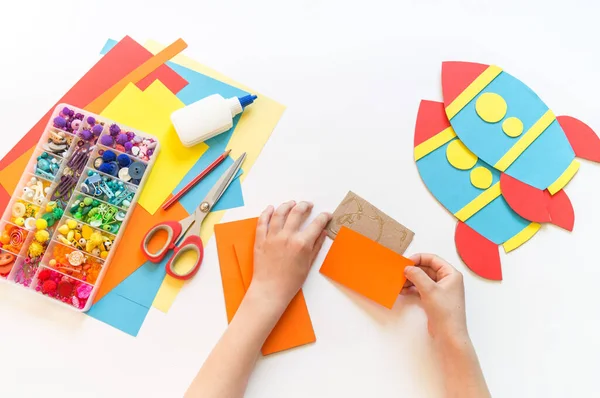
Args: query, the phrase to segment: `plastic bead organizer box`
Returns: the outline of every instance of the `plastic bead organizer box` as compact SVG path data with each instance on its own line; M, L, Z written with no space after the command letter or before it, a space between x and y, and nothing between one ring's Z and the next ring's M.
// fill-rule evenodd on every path
M156 158L159 148L159 141L154 137L69 105L61 104L55 110L3 215L0 225L0 279L19 285L80 311L88 311L122 234Z

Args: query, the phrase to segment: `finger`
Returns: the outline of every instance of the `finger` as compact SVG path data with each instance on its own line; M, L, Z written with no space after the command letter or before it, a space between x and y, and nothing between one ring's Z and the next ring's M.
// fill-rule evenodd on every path
M317 256L321 249L327 235L326 231L322 231L321 234L318 239L315 243L314 248L313 246L311 265L315 260Z
M274 212L270 222L268 234L278 233L282 230L289 213L295 205L295 201L290 201L280 205Z
M304 223L310 214L313 207L313 203L302 201L294 206L290 212L288 216L284 226L284 230L291 232L295 232L299 230L300 226Z
M400 294L406 296L420 296L418 290L415 286L408 286L410 287L406 287L401 290Z
M307 227L301 234L302 237L305 241L314 246L316 242L319 238L326 227L328 223L331 219L332 215L328 213L320 213Z
M412 266L406 267L404 272L407 279L411 281L418 290L420 294L426 294L430 292L436 288L436 284L434 280L431 279L427 273L420 268Z
M273 214L274 210L273 206L269 205L261 214L258 220L256 232L255 245L258 245L263 243L267 236L268 231L269 227L269 223Z
M457 271L454 267L444 260L437 255L424 253L420 253L412 256L410 258L417 265L423 267L428 267L432 269L436 272L438 280Z
M437 282L437 273L431 267L417 266L421 269L433 280L436 282ZM404 286L406 287L413 286L413 283L409 280L407 279Z

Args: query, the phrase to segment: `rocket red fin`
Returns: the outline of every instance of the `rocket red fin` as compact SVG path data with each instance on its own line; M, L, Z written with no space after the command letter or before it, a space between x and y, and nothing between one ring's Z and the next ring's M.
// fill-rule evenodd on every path
M449 122L445 112L444 104L440 102L422 100L419 107L415 129L414 146L415 147L430 138L441 132L450 126L450 122Z
M548 200L546 195L543 190L538 189L522 182L504 173L501 173L500 180L500 185L503 196L512 210L522 217L530 221L541 223L551 221L551 216L548 207Z
M522 217L530 221L539 223L548 222L567 230L572 231L574 223L574 211L569 198L563 190L558 191L555 195L551 195L547 190L540 190L502 173L500 178L501 190L503 196L512 210Z
M573 230L575 217L573 208L570 200L565 191L561 190L552 195L546 190L544 193L547 198L547 206L551 219L552 224L556 225L566 230L571 231Z
M575 118L568 116L558 116L556 118L568 138L569 142L575 153L576 157L582 158L596 162L600 162L600 139L592 129L585 123Z
M447 61L442 63L442 85L445 108L461 93L482 73L487 69L489 65L457 61Z
M458 253L466 265L476 274L484 278L492 280L502 280L502 276L501 265L498 246L491 241L481 235L464 223L459 221L456 228L455 235L455 243Z

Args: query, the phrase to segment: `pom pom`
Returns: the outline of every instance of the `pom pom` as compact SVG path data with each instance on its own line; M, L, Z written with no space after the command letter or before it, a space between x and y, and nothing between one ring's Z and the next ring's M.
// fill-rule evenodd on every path
M132 162L128 155L123 154L121 154L117 157L117 161L121 167L128 167Z
M101 134L103 130L103 126L101 125L95 125L92 129L92 133L97 137Z
M43 246L39 243L34 241L30 245L28 251L29 256L32 258L38 257L42 255L44 251L44 250ZM46 232L47 234L47 231L37 231L40 232Z
M124 145L125 151L129 153L131 153L131 151L133 147L133 143L131 142L126 142Z
M39 230L44 230L48 227L48 223L46 219L41 218L36 220L36 228Z
M116 142L121 145L124 145L127 141L128 143L128 138L126 134L119 134L116 139Z
M53 122L55 127L57 128L64 129L66 126L67 122L63 117L59 116L55 118Z
M102 145L111 147L114 143L114 141L112 137L108 135L104 135L106 136L102 136L100 141Z
M47 269L43 269L40 273L39 272L38 279L44 281L50 278L51 274L51 271Z
M47 280L43 282L42 287L42 293L47 294L54 293L52 292L56 291L57 285L55 281L51 280Z
M70 115L71 110L67 107L63 107L62 111L60 112L67 116L71 116Z
M93 116L89 116L87 119L87 123L90 125L94 125L96 121L94 117Z
M63 216L64 212L64 210L63 209L56 207L52 212L52 216L53 214L54 219L59 219Z
M109 130L111 135L114 136L118 135L121 131L120 127L118 125L114 124L112 124Z
M106 163L115 161L117 158L115 152L111 151L105 151L102 156L103 161L106 162Z
M92 139L93 137L92 131L85 129L79 133L80 138L81 138L86 141L88 141Z
M40 243L44 243L48 241L50 237L49 232L45 230L40 230L35 233L35 239Z

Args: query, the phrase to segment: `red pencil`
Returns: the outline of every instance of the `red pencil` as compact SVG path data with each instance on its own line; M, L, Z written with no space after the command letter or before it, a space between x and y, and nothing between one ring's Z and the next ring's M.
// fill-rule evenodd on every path
M190 182L182 189L176 194L167 200L162 206L162 210L167 210L171 205L177 201L186 193L196 184L200 181L226 159L229 154L231 150L227 150L219 157Z

